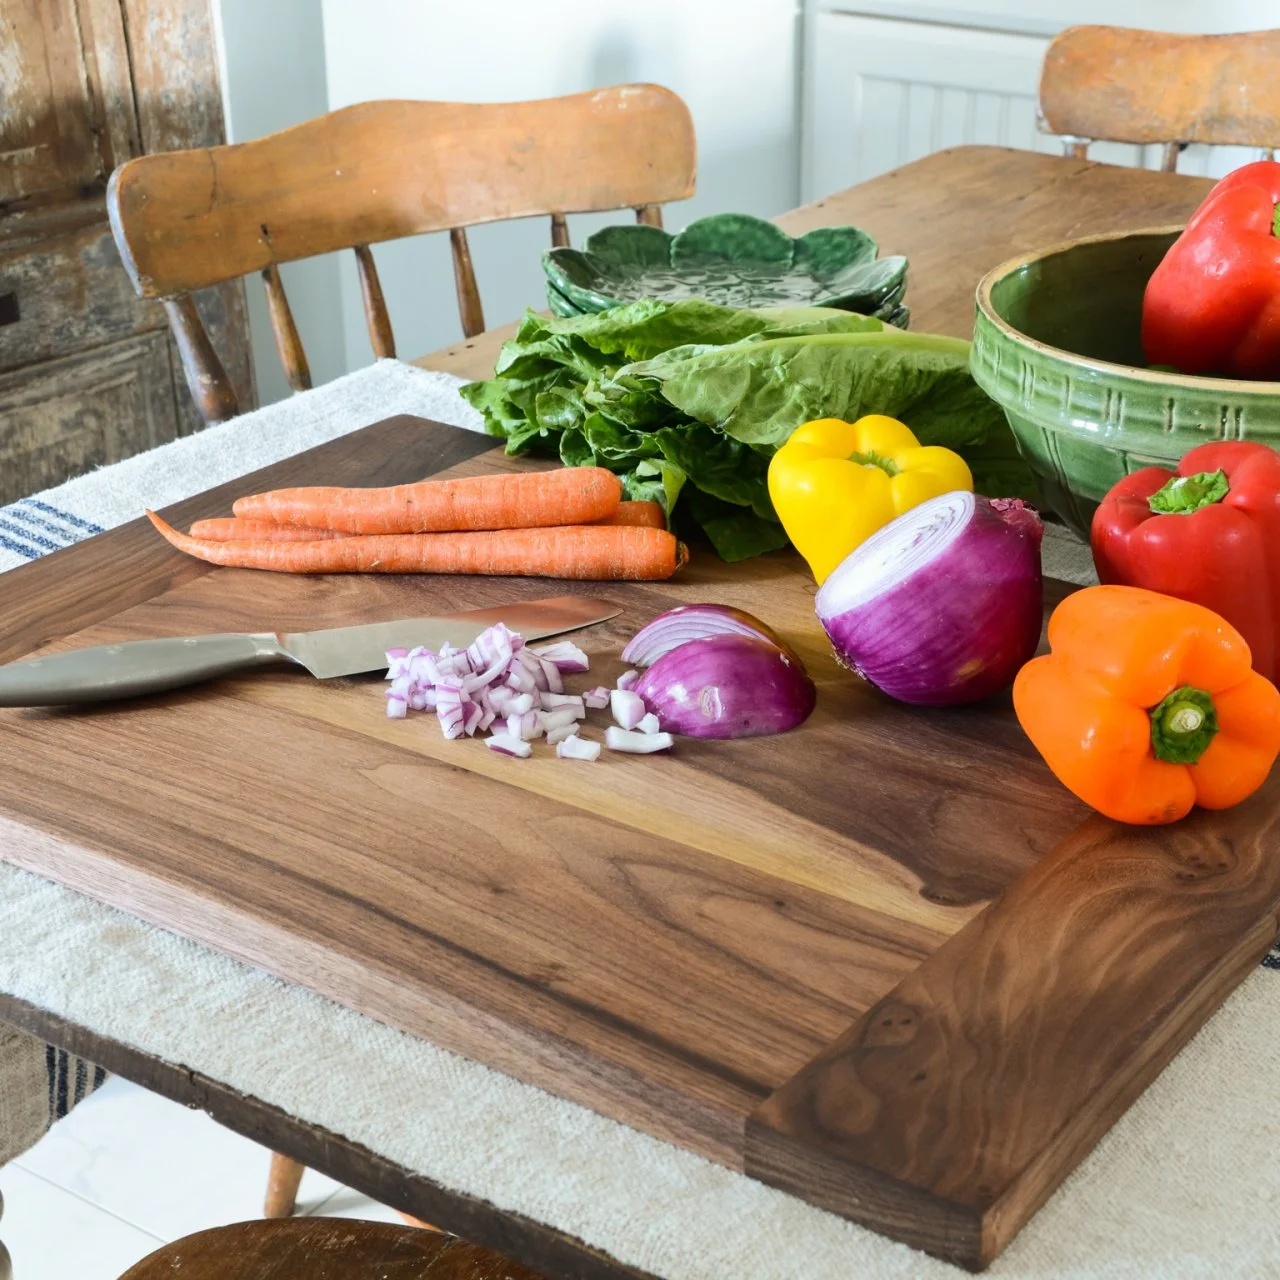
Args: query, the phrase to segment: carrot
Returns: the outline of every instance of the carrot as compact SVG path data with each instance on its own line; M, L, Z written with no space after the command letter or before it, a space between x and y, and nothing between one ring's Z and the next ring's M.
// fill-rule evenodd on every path
M662 506L654 501L621 501L613 515L591 522L598 525L633 526L664 529L668 526Z
M592 580L657 580L671 577L688 559L687 549L668 531L642 527L584 525L512 530L361 536L287 542L266 540L222 541L194 538L171 527L150 510L146 514L158 531L178 550L217 565L306 574L354 572L467 574L553 577Z
M236 517L202 519L193 523L189 532L191 537L216 541L251 540L298 541L337 538L345 535L328 530L276 524L272 522Z
M622 484L616 475L601 467L575 467L549 471L424 481L382 489L320 487L277 490L238 499L232 506L236 516L360 535L401 534L433 531L509 529L584 524L609 516L618 508Z

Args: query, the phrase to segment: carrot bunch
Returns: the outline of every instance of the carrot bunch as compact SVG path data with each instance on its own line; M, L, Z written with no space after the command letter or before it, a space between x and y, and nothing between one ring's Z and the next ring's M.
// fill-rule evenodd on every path
M603 468L585 467L554 471L427 481L379 489L325 487L284 489L237 499L233 517L197 521L186 535L148 511L152 524L175 548L214 564L295 573L374 572L512 575L608 580L653 580L671 577L687 559L687 549L666 530L661 506L651 502L622 502L619 478Z

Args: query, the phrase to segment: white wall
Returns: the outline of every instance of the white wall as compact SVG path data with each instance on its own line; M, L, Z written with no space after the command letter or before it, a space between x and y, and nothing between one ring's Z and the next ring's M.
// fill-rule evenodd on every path
M691 108L699 141L698 193L691 201L666 208L666 226L676 229L703 213L736 209L769 217L794 205L799 197L796 94L797 0L646 0L642 5L603 0L322 0L330 108L378 97L479 101L517 100L565 94L628 81L653 81L678 91ZM375 253L402 358L414 358L460 338L447 237L441 234L378 246ZM491 326L516 319L527 306L545 307L539 258L550 242L549 219L477 227L468 233L487 323ZM348 358L354 368L370 358L353 263L342 263L343 307ZM578 244L592 227L631 218L625 213L570 219L571 237Z
M228 141L247 141L323 114L328 110L321 0L220 0L220 57ZM348 370L341 316L342 299L336 255L284 265L282 276L316 386ZM252 346L260 403L267 404L289 395L289 389L274 345L261 279L254 275L245 280L250 316Z

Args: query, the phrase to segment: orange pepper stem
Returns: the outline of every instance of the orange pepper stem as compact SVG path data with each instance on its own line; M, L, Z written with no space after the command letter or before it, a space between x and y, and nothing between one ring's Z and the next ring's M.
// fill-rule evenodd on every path
M1188 765L1197 763L1219 730L1214 702L1209 692L1189 686L1184 686L1173 691L1150 711L1152 748L1157 759L1171 763Z
M1190 514L1202 508L1222 501L1229 493L1229 484L1224 470L1220 468L1213 472L1202 472L1185 476L1176 476L1149 497L1148 504L1152 512L1158 514Z
M856 452L849 454L849 461L865 466L877 466L889 476L894 478L898 473L898 468L892 460L873 451L862 453Z

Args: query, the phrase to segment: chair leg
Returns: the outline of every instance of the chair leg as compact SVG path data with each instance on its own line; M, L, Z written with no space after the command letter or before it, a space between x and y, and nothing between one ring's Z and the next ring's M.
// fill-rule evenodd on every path
M11 1263L10 1256L2 1242L0 1242L0 1280L11 1280ZM0 1194L0 1217L3 1217L3 1196Z
M288 1218L294 1213L297 1194L305 1166L283 1155L273 1152L271 1162L263 1213L267 1219Z
M440 1234L445 1234L442 1229L402 1211L397 1211L404 1222L409 1225L428 1231Z

